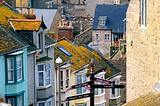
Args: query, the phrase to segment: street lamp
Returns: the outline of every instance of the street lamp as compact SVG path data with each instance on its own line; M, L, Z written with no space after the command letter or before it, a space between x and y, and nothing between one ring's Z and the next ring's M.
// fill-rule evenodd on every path
M59 102L59 105L57 106L61 106L61 89L60 76L60 65L62 62L62 60L59 56L56 60L56 62L58 65L58 78L59 76L58 81L59 79L58 83L59 81L58 85L59 85L58 89L59 93L58 92L59 95L58 96L59 100L58 98Z
M123 21L124 23L124 29L123 40L125 36L125 23L126 19L125 17Z

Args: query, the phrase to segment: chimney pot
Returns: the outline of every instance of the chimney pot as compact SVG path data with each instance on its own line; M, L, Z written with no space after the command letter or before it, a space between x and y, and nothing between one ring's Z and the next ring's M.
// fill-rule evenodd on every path
M69 26L72 26L72 21L69 21Z
M34 12L32 8L31 11L31 15L34 15Z
M30 8L27 8L28 14L30 14Z
M26 9L24 7L23 11L25 15L26 13Z

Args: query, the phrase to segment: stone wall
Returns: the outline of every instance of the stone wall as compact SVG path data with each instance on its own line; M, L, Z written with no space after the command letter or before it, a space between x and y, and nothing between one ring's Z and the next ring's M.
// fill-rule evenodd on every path
M160 1L158 0L147 0L147 27L142 27L140 21L141 21L140 12L141 8L140 7L141 0L131 0L130 3L127 13L127 24L126 28L127 28L126 32L127 42L127 102L132 100L136 98L154 88L155 82L158 82L160 79L160 52L160 23L160 17L159 19L160 13Z
M111 44L111 30L93 30L92 33L92 44L95 45L105 45L110 46ZM105 39L105 34L109 34L109 39ZM98 34L98 39L96 38L96 34Z
M76 36L74 40L75 44L80 45L84 44L88 45L88 43L92 41L92 29L90 28L86 30L80 34Z

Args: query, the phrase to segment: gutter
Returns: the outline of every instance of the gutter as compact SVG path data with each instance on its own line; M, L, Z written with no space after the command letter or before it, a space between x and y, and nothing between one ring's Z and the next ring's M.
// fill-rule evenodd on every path
M47 48L57 45L56 44L58 43L56 43L52 44L44 47Z
M72 72L73 73L77 73L78 72L84 68L88 67L90 65L88 64L84 66L77 70Z

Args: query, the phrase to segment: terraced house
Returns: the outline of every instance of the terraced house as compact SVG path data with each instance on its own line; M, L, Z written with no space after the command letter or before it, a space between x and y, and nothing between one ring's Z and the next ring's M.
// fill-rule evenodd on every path
M109 79L116 82L115 83L119 84L120 73L121 72L117 69L111 64L96 52L92 49L85 45L78 46L69 41L65 38L64 38L60 40L59 40L55 46L55 50L57 50L58 51L60 55L56 56L63 57L64 59L64 55L66 57L65 59L69 58L70 60L69 64L70 64L69 86L70 86L85 82L90 80L89 79L88 77L90 70L90 64L91 58L93 58L95 63L95 67L94 70L96 74L95 77L99 78L108 79ZM112 89L108 90L102 89L95 89L95 105L97 106L101 105L105 106L109 106L109 102L112 106L116 102L112 102L118 99L120 99L120 93L119 89ZM90 106L89 98L85 98L83 99L79 99L71 101L69 103L72 106ZM62 88L68 90L68 94L70 94L66 96L73 96L87 93L88 92L90 91L83 87L82 88L78 88L75 90L71 90L64 88ZM65 101L66 95L64 99L64 96L61 100L67 104L63 104L64 106L68 106L68 103L69 102ZM61 66L61 72L63 73L64 71L63 67L65 66L67 67L68 65L67 64ZM67 82L62 82L63 86L66 87L65 84ZM63 75L63 77L68 75L64 74ZM101 83L97 82L95 83L99 84ZM67 72L66 70L65 74ZM121 102L117 103L118 104Z
M24 87L29 88L28 89L29 92L26 92L26 95L28 95L28 98L25 97L24 103L26 104L24 106L30 105L29 106L37 105L38 106L45 105L49 105L50 106L55 105L55 90L54 81L53 79L55 74L54 73L54 48L53 46L55 42L50 38L46 35L44 33L46 26L43 21L44 20L40 20L32 19L33 20L28 19L18 12L14 10L4 2L2 2L0 6L1 12L1 23L2 27L7 28L8 28L12 31L11 35L15 33L20 36L21 41L29 46L26 48L26 52L27 56L24 64L26 69L26 74L24 74L28 79L25 80L26 83ZM16 54L19 56L18 54L22 54L24 52L20 51ZM22 61L22 58L18 58L17 56L18 60L16 61ZM15 61L17 60L14 60L14 64L16 64ZM17 86L19 87L23 87L24 86ZM19 66L19 68L23 68L21 67ZM13 103L11 104L14 106ZM8 33L7 30L6 33ZM12 61L12 60L13 59L9 60ZM13 102L16 103L17 103L18 102ZM21 73L23 72L18 72ZM10 101L5 101L8 102ZM14 105L17 106L16 104Z

